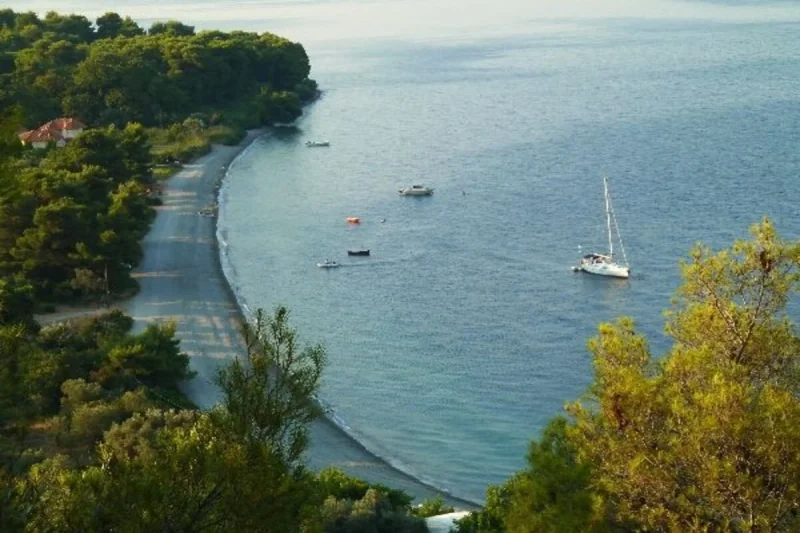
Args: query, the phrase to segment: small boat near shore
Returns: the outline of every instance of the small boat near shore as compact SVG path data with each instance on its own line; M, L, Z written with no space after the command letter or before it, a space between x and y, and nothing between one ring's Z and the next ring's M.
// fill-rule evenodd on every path
M308 147L328 147L330 146L330 142L326 140L320 141L312 141L308 140L310 141L306 141L305 146Z
M370 249L361 249L357 250L347 250L348 257L349 256L370 256Z
M359 224L361 223L361 219L358 217L348 217L347 216L346 221L348 224Z
M322 268L336 268L340 266L340 264L335 261L325 259L322 263L317 263L317 267Z
M428 196L433 195L434 189L420 184L415 184L410 187L401 188L398 191L401 196Z

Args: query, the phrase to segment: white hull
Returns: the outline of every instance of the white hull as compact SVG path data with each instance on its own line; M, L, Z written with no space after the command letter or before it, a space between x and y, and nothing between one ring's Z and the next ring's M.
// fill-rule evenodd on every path
M630 275L630 269L615 263L590 263L583 263L578 267L576 267L578 270L592 274L613 277L628 279Z

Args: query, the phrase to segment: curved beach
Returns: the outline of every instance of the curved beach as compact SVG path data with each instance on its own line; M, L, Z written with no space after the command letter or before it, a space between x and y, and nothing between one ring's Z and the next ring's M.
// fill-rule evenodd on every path
M144 259L133 273L141 288L140 292L121 306L135 321L135 329L141 329L153 322L174 321L177 325L177 335L181 340L181 347L190 357L192 369L197 372L197 377L185 385L185 392L198 407L208 409L218 401L220 395L212 382L219 365L241 353L243 348L239 334L242 315L234 295L222 271L216 234L216 217L201 215L202 209L216 204L219 187L227 169L236 157L263 132L253 131L237 146L214 146L211 152L187 165L165 183L162 196L163 205L156 208L157 216L143 242ZM435 496L440 492L392 467L372 454L328 419L324 418L313 424L308 462L315 471L332 465L356 476L404 490L419 500ZM443 494L450 504L461 509L474 509L476 504Z

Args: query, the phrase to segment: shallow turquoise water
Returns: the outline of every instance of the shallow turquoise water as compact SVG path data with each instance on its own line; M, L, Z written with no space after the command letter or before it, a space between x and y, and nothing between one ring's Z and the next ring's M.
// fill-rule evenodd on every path
M768 214L786 237L800 237L799 137L800 9L790 2L550 1L493 3L471 0L454 7L443 0L424 2L299 1L269 2L195 0L184 2L128 2L114 9L145 19L173 17L205 27L269 30L302 41L312 57L313 74L326 93L297 125L258 142L231 170L224 191L222 227L229 278L249 307L288 304L304 338L327 345L330 359L322 394L342 424L371 450L424 479L464 497L482 499L486 484L499 482L523 465L527 443L566 402L579 397L592 377L585 344L599 323L619 315L633 315L658 354L666 349L662 313L679 281L677 262L697 240L719 248L746 234L749 225ZM608 175L634 278L628 282L571 274L579 250L604 246L601 176ZM400 198L395 190L416 181L436 187L432 198ZM345 266L330 272L314 267L323 258L339 259ZM371 258L346 258L346 248L371 247ZM329 149L305 149L307 139L330 139ZM103 10L100 2L84 1L73 8ZM347 216L363 217L360 227L347 227ZM31 8L49 8L53 2L35 1Z

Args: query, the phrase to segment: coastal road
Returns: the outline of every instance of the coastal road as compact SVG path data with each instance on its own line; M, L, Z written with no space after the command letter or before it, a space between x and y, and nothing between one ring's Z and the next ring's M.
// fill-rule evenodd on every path
M177 324L177 335L181 340L181 349L190 356L191 366L198 376L185 385L184 391L199 408L208 409L219 401L219 392L213 384L213 379L220 364L244 352L239 333L242 316L221 269L216 237L216 218L201 215L200 210L216 203L217 188L227 168L238 153L258 136L259 132L251 132L242 144L234 147L216 145L211 152L189 164L166 182L162 195L163 205L157 208L157 216L148 234L143 241L144 259L132 274L140 284L140 291L121 306L135 321L135 329L139 331L151 323L173 321ZM326 418L313 424L310 449L307 458L309 466L316 470L333 465L364 479L407 491L419 500L437 495L437 491L396 470L373 456ZM444 495L448 502L460 509L472 509L476 505Z

